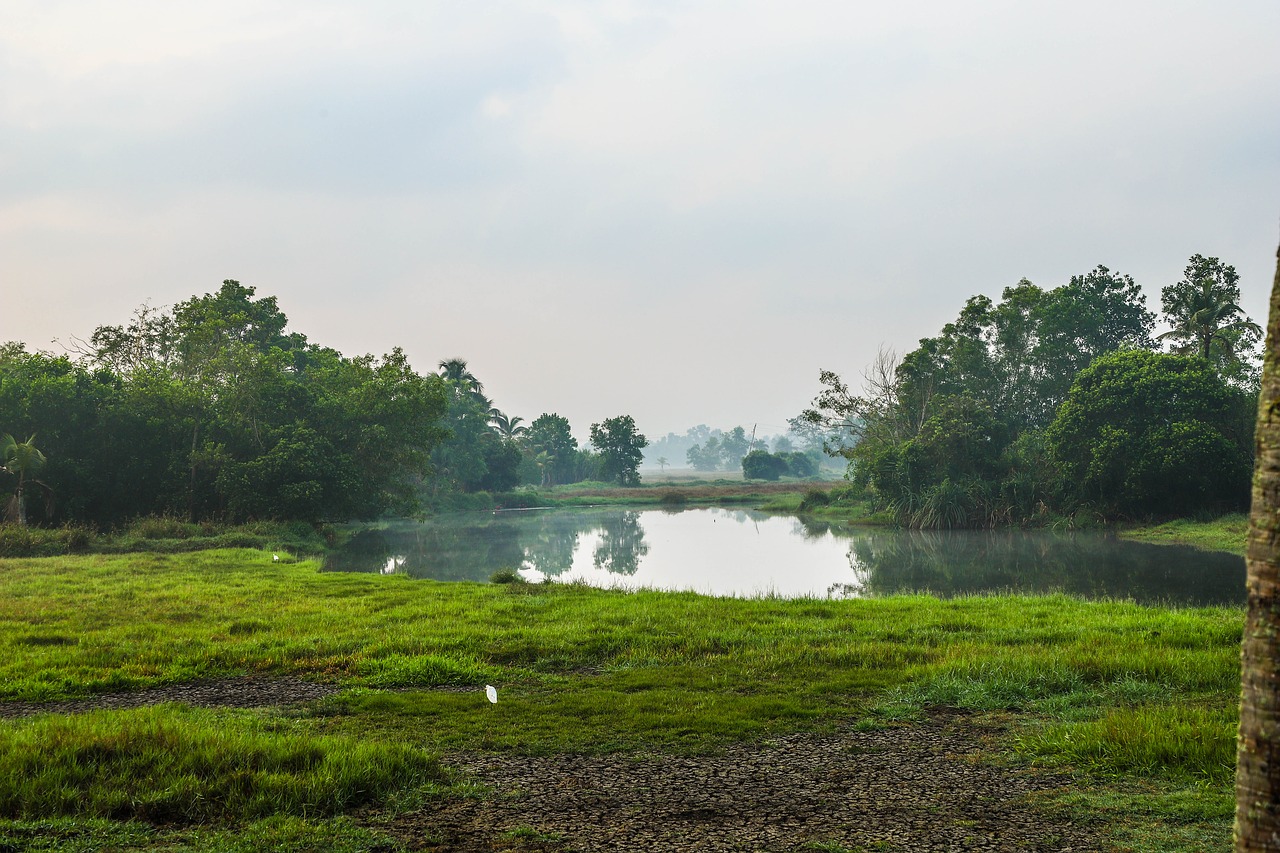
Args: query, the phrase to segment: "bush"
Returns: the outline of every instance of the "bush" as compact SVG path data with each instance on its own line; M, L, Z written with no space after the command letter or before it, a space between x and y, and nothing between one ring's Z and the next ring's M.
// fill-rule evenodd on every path
M775 481L789 471L786 459L763 450L753 450L745 455L742 460L743 478Z
M831 502L831 497L828 492L818 489L808 489L805 493L798 508L802 511L813 511L820 507L828 506Z
M54 528L25 527L17 524L0 523L0 557L32 557L55 556L88 551L96 535L88 528L70 525Z

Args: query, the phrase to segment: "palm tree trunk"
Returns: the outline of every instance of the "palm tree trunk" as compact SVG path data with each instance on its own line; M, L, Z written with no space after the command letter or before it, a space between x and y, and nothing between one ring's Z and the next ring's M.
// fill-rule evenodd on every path
M1242 692L1236 782L1235 852L1280 851L1280 249L1271 298L1267 340L1260 395L1256 439L1256 456L1247 557L1248 587L1248 611L1242 646Z

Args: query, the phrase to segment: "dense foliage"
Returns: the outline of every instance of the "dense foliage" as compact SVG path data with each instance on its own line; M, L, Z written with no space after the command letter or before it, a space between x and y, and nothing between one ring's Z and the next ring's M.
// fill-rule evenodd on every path
M254 289L228 279L217 292L193 297L164 312L144 305L125 325L100 327L69 356L29 353L21 344L0 345L0 475L10 495L3 508L7 519L21 523L83 522L109 528L147 514L235 522L257 519L348 520L411 512L427 501L456 492L511 490L521 482L552 484L599 476L604 455L578 450L565 419L545 414L529 428L494 408L462 359L443 361L438 374L418 375L398 348L383 356L346 357L291 330L274 297L256 297ZM625 464L610 474L634 482Z
M817 427L848 429L851 439L828 448L849 460L851 476L877 504L910 525L924 527L988 526L1085 511L1107 517L1164 515L1240 509L1247 505L1254 401L1256 326L1238 309L1237 275L1232 267L1197 255L1192 258L1183 281L1164 289L1164 309L1178 355L1155 352L1154 317L1134 280L1101 267L1048 291L1025 280L1004 290L999 304L982 295L969 298L957 319L901 358L883 351L866 373L864 393L856 395L836 373L822 371L823 390L805 417Z
M600 456L600 471L602 479L626 486L639 484L638 470L643 458L643 449L648 443L646 437L638 431L633 418L627 414L607 419L600 423L590 425L590 441Z
M254 289L227 280L218 292L181 302L167 315L144 308L129 326L98 328L80 360L30 353L13 344L0 353L0 422L15 433L36 435L47 462L41 476L56 498L52 508L29 507L42 520L75 520L108 525L143 514L171 514L192 518L290 518L299 519L366 518L411 507L428 465L428 452L439 441L446 396L438 379L416 375L399 349L383 357L348 358L285 330L287 321L272 298L254 299Z
M811 455L799 452L787 452L771 453L765 450L755 449L746 454L741 461L744 479L778 480L783 476L790 476L798 478L808 478L817 476L818 468Z

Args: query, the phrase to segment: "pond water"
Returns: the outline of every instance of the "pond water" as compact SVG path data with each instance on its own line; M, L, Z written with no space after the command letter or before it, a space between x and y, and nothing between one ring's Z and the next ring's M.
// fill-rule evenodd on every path
M930 532L861 528L740 509L704 508L678 510L599 508L463 514L362 532L326 562L326 570L392 573L439 580L487 581L499 569L513 569L529 580L579 581L602 587L690 590L718 596L853 597L924 591L941 596L996 592L1042 593L1061 592L1092 598L1117 598L1188 605L1244 603L1245 563L1239 556L1175 546L1134 543L1092 533L1058 534L1042 531L976 531Z

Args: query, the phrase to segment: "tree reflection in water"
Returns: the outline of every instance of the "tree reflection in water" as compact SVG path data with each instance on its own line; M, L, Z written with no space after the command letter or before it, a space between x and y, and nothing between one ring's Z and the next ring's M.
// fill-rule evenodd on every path
M625 511L620 514L606 517L596 529L601 537L594 550L593 561L595 567L615 574L634 575L638 568L640 559L649 553L649 545L645 542L644 529L640 522L640 513L635 511Z
M863 594L883 595L905 592L928 592L942 596L1003 592L1042 593L1061 592L1091 598L1125 598L1147 603L1162 601L1231 603L1239 601L1244 578L1241 558L1234 555L1175 546L1143 544L1090 534L1062 535L1038 531L899 531L868 532L851 540L848 562L863 581Z
M1242 603L1244 596L1244 561L1235 555L1124 541L1088 533L1069 535L1023 530L931 532L852 527L827 521L771 516L751 511L691 508L676 511L600 509L459 514L419 523L404 522L360 533L325 563L328 570L402 573L421 579L487 581L497 570L520 570L532 579L595 575L590 582L622 577L665 588L715 588L718 594L759 594L761 590L788 589L788 594L840 597L929 592L939 595L1063 592L1090 598L1116 598L1195 605Z

